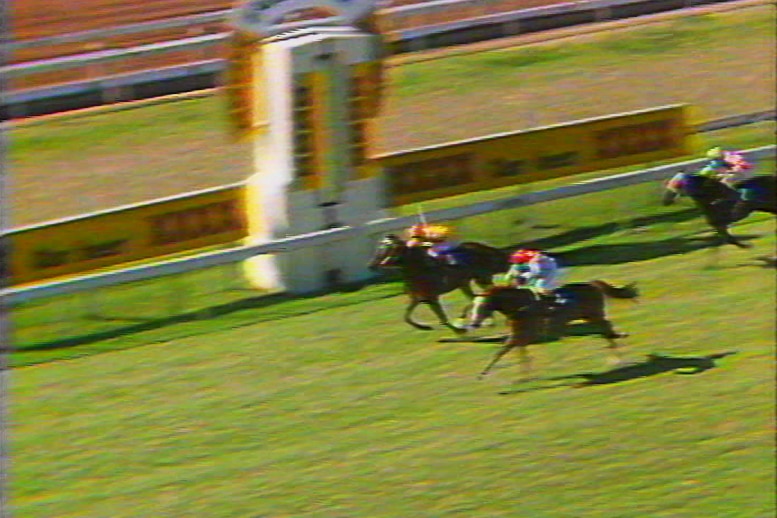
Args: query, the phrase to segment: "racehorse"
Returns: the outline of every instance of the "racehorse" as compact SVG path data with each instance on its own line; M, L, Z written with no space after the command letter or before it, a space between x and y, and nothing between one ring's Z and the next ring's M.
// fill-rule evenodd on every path
M707 222L726 243L735 245L741 248L749 248L747 244L741 242L730 234L728 227L733 223L745 218L754 211L759 211L777 214L777 197L775 187L775 175L762 175L754 177L748 181L750 191L757 194L751 199L743 199L738 192L716 179L696 174L681 172L672 177L666 184L666 188L662 200L664 205L671 205L680 196L684 195L690 197L701 210Z
M476 242L462 242L459 247L465 257L463 264L456 266L449 266L429 254L425 246L407 246L407 243L395 234L388 234L380 242L373 258L369 264L370 269L396 268L401 271L410 301L405 310L404 317L405 322L418 329L431 331L431 326L415 321L412 317L412 313L419 304L427 304L438 318L440 323L459 334L466 332L465 328L458 327L450 322L440 302L440 296L458 289L472 302L475 296L471 285L473 281L482 291L493 287L493 276L506 271L509 267L507 253L499 249ZM465 318L469 310L469 304L463 310L461 318Z
M616 340L628 335L616 332L606 314L605 299L610 298L629 299L636 300L639 294L634 283L619 288L601 280L594 280L586 283L568 283L557 290L567 298L567 303L550 307L532 289L499 286L493 288L474 302L470 323L471 327L478 327L479 323L496 311L507 317L510 332L504 344L480 374L479 378L485 376L504 355L514 348L518 348L523 372L528 373L531 369L531 359L528 353L528 346L539 341L546 334L563 333L564 328L573 320L583 320L597 327L601 335L608 343L608 347L617 362L621 362L620 352Z

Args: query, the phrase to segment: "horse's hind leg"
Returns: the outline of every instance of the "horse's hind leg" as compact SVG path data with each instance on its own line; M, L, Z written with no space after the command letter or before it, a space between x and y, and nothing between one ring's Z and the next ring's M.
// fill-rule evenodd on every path
M417 329L424 330L432 330L431 326L414 321L412 317L413 310L420 304L420 301L416 299L412 299L408 305L405 310L404 317L405 322Z
M455 325L450 322L439 300L433 301L427 301L427 303L432 310L438 318L440 322L440 324L446 326L457 334L461 334L466 333L466 329Z
M628 336L628 334L615 331L611 321L602 315L592 318L587 319L590 323L599 326L601 334L608 343L608 348L610 352L609 361L614 364L621 364L625 361L619 345L616 339Z
M459 317L458 317L460 321L466 321L468 318L471 310L473 306L473 302L476 296L471 287L467 284L460 287L460 291L467 297L468 301L464 307Z
M613 363L619 364L623 362L623 357L616 339L627 337L629 334L617 332L612 323L607 317L605 311L603 301L602 306L595 309L593 308L581 315L584 320L597 327L601 335L608 343L608 348L611 355L609 360Z
M724 244L730 244L736 246L740 248L750 248L752 245L742 242L731 234L728 228L728 224L713 224L713 227L718 237L722 242Z
M468 297L469 301L464 307L459 317L459 321L469 323L470 319L469 317L474 307L475 299L477 296L474 292L469 284L459 287L463 294ZM493 316L489 316L481 322L481 326L486 326L490 327L495 325L495 321ZM484 292L493 287L493 284L484 284L482 280L475 279L475 282Z

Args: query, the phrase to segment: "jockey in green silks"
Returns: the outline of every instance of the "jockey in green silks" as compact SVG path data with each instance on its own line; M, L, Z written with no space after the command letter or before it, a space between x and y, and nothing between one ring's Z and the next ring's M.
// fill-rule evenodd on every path
M754 176L753 164L747 161L742 154L738 152L726 151L719 147L714 147L707 151L706 156L709 160L697 174L717 179L727 186L733 189L739 193L741 199L748 201L755 200L758 194L750 183Z

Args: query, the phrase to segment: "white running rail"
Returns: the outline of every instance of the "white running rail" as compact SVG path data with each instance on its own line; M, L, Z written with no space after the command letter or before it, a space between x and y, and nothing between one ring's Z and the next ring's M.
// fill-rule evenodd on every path
M192 271L204 268L238 262L262 254L274 254L337 242L357 235L382 233L402 229L416 222L416 215L370 221L360 226L343 227L289 237L262 244L202 254L186 258L139 266L109 272L86 275L29 287L0 289L0 307L6 307L38 299L90 290L115 285ZM429 221L453 220L515 208L652 181L662 180L682 170L698 168L705 160L691 160L577 183L552 189L477 203L471 205L431 211L425 215ZM777 146L771 145L745 151L748 157L755 160L776 156Z

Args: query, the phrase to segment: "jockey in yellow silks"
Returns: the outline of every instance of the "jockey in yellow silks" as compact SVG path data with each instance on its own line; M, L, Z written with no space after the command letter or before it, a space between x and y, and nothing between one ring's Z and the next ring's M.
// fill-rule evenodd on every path
M451 231L449 227L437 224L416 224L409 228L407 232L408 236L407 246L424 246L428 247L428 252L430 256L450 266L458 266L462 265L462 259L460 256L458 243L450 239L450 235Z

